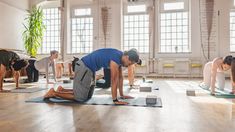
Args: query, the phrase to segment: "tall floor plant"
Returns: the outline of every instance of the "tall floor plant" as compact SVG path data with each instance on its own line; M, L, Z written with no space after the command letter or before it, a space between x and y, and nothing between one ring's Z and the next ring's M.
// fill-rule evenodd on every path
M43 8L34 6L33 8L32 6L32 10L28 11L28 14L26 18L25 17L26 23L27 24L23 24L25 29L23 33L23 36L24 46L27 52L30 56L35 57L37 54L38 49L41 45L43 39L43 35L45 30L45 26L43 22L43 18L44 18L42 9Z

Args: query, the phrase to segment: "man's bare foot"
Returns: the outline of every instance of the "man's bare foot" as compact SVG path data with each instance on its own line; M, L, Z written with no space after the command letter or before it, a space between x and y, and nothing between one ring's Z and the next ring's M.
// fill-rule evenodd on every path
M59 92L63 91L65 89L61 86L59 86L56 91Z
M116 105L127 105L129 103L127 102L122 101L118 101L113 103Z
M44 99L48 99L54 97L54 92L55 94L54 88L52 88L44 95Z

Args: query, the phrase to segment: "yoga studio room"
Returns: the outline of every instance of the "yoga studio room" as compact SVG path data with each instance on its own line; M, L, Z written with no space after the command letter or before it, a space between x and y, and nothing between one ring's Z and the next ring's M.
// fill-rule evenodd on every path
M235 132L235 0L0 0L0 132Z

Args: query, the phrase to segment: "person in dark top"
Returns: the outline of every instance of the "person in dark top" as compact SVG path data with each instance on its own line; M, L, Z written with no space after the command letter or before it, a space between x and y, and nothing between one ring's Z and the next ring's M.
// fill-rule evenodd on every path
M56 92L52 87L44 96L44 99L50 99L48 98L58 97L69 100L73 100L81 102L84 102L88 100L92 97L94 91L95 83L95 72L101 69L102 68L106 69L110 69L111 73L111 85L112 97L114 104L121 105L129 104L127 102L118 100L117 96L117 92L119 88L120 99L133 99L133 97L126 95L124 95L123 90L123 83L122 66L127 67L138 62L139 60L139 55L137 51L138 50L133 49L123 52L116 49L108 48L103 48L105 49L100 49L93 52L85 56L80 60L76 62L75 70L75 74L73 84L73 90L69 90L63 89L60 85Z
M102 78L97 80L96 83L96 87L106 89L111 87L111 73L110 69L103 69L104 75ZM132 65L128 66L128 77L130 88L133 88L134 78L134 70L136 70L132 67L135 67L135 64ZM143 64L142 63L142 61L140 58L139 60L136 64L139 65ZM131 69L131 73L130 71L129 69Z
M39 71L35 68L34 63L36 62L36 58L35 57L31 57L28 61L29 64L26 69L28 79L27 77L27 80L24 82L27 83L38 82L39 78Z
M98 79L96 82L96 87L106 89L110 87L111 87L111 73L110 69L103 69L104 75L102 78L102 80ZM102 81L103 79L104 81L105 82Z
M20 70L28 65L28 62L22 59L20 59L20 58L15 52L4 50L0 50L0 92L4 92L3 87L3 80L5 76L5 74L7 70L11 70L13 71L13 75L15 79L16 84L16 88L20 87L19 86L19 82L20 72L19 72Z

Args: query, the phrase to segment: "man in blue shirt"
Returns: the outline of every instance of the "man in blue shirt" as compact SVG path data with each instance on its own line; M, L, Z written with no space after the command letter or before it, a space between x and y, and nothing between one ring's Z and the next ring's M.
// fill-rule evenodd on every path
M81 102L82 102L86 101L92 97L94 91L95 83L95 72L103 68L105 69L108 68L111 70L111 81L112 85L111 87L113 102L116 104L127 104L127 102L123 102L118 100L117 97L117 90L119 87L119 93L122 99L130 99L134 98L130 96L125 96L123 93L123 83L122 66L127 67L138 62L139 60L139 56L137 50L133 49L123 52L116 49L108 48L103 48L105 49L100 49L93 52L84 57L80 60L76 62L75 71L74 81L73 86L73 90L68 90L64 89L60 86L57 90L58 91L54 91L54 89L50 89L46 95L45 94L44 98L59 97L70 100L75 100Z

